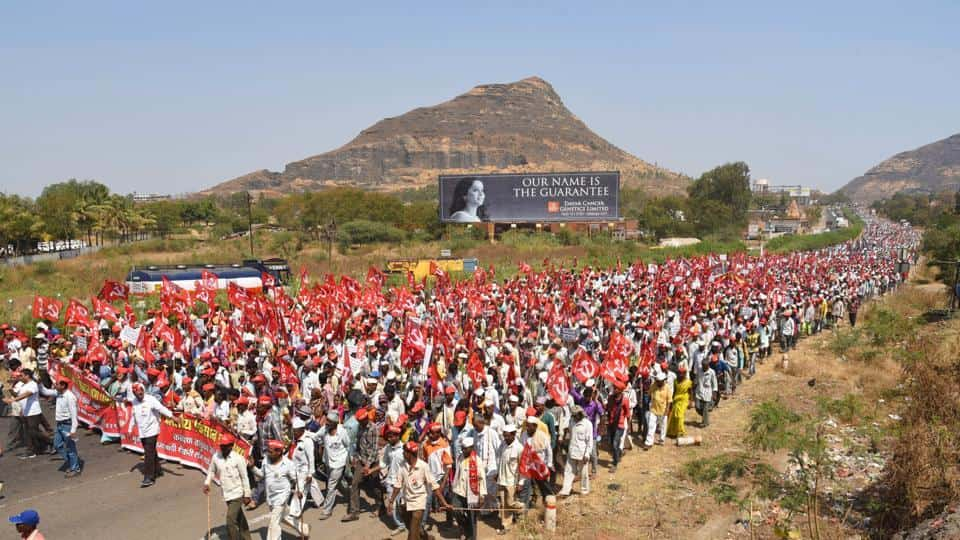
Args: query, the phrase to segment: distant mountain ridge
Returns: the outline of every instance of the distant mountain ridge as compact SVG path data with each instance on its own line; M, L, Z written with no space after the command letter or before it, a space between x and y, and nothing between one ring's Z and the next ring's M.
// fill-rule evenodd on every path
M620 149L599 136L568 110L550 84L536 76L512 83L480 85L453 99L435 106L418 108L399 116L381 120L338 149L287 164L282 172L259 170L208 188L202 194L228 194L244 190L273 195L314 190L337 186L350 186L389 191L433 185L438 174L588 170L620 170L623 185L642 188L657 195L677 194L684 190L690 179L675 173L652 165Z
M922 192L935 193L947 190L956 191L960 186L960 134L956 134L939 141L908 151L899 153L870 169L863 175L850 182L840 189L854 200L864 202L871 202L892 196L898 192Z

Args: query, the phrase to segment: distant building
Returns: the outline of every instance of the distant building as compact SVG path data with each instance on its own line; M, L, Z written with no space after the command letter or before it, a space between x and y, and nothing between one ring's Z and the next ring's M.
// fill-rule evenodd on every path
M146 194L133 192L131 196L133 201L137 203L151 202L163 200L167 200L171 199L171 195L153 194Z

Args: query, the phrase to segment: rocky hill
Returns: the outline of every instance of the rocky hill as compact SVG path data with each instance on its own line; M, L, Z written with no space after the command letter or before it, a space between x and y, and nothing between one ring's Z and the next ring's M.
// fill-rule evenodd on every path
M935 193L946 190L957 190L960 185L960 133L910 151L900 153L882 162L840 189L856 201L870 202L891 196L900 191L921 191Z
M389 191L433 185L439 173L599 170L620 170L624 185L643 188L658 195L682 192L688 182L687 178L650 164L624 151L597 135L567 109L550 84L536 76L513 83L481 85L447 102L434 106L415 109L400 116L381 120L338 149L287 164L283 172L258 171L224 182L206 190L203 194L227 194L239 191L261 192L271 195L320 189L332 186L350 186Z

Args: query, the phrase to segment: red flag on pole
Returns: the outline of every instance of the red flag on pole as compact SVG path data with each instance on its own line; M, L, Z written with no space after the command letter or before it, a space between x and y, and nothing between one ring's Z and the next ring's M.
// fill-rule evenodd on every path
M104 284L99 293L98 297L108 302L112 302L118 300L126 300L129 295L129 291L127 285L120 282L109 280L104 280Z
M562 364L558 359L555 359L548 375L546 383L548 392L557 404L562 407L566 405L569 395L570 383Z
M60 317L60 312L62 308L62 302L58 300L41 296L35 296L33 304L33 317L37 319L42 319L50 321L58 321Z
M594 378L600 373L600 366L585 349L579 348L574 356L572 364L572 373L583 383L592 378Z

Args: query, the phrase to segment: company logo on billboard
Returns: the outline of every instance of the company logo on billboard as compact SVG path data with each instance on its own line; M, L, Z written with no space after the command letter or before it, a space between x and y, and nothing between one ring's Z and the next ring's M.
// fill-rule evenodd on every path
M547 209L548 213L559 213L560 211L560 202L558 201L548 201L547 204Z

